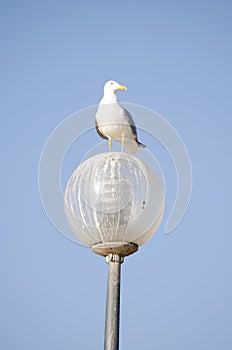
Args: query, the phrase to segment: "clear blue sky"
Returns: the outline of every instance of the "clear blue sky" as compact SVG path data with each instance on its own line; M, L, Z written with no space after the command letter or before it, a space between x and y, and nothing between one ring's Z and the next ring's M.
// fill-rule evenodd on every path
M128 91L120 94L121 100L142 105L159 113L171 122L183 139L191 158L194 182L191 203L183 221L171 235L164 236L164 223L153 238L122 265L121 349L228 350L232 348L231 318L232 279L231 274L232 257L231 252L232 239L230 218L231 212L231 129L232 103L231 97L232 27L231 16L232 6L230 1L94 1L0 1L1 49L1 74L0 95L2 168L1 173L1 206L0 267L1 273L0 304L0 346L1 350L102 349L103 344L107 266L103 259L66 239L51 225L41 205L37 186L38 165L42 148L52 130L68 116L81 109L99 103L103 82L112 78L128 86ZM167 178L167 203L172 202L175 192L175 172L167 152L159 150L159 160ZM100 142L99 138L94 132L90 142ZM77 163L83 150L76 147ZM146 134L140 140L147 144ZM87 134L85 145L90 141Z

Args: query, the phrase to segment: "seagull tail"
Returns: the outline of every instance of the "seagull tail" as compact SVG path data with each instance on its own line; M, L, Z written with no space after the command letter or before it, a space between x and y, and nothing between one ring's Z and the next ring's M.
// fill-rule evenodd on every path
M137 142L139 147L143 148L147 147L145 145L138 141Z
M139 153L140 151L140 147L141 147L145 148L144 147L146 146L141 143L134 140L124 140L124 147L125 151L131 154L135 153Z

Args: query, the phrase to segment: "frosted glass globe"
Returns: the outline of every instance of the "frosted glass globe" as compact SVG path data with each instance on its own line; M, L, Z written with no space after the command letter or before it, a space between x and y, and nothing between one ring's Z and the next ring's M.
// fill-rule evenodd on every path
M149 169L147 165L137 158L127 153L115 152L110 153L102 153L88 159L75 169L69 180L65 191L64 200L64 205L66 217L70 226L80 241L91 247L97 244L105 243L126 242L131 242L141 245L147 241L154 233L157 229L162 219L164 208L164 190L157 176Z

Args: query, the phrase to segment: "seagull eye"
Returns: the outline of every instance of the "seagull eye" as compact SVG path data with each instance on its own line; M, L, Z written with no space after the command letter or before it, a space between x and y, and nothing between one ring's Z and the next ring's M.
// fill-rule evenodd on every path
M109 84L113 85L115 83L112 82Z

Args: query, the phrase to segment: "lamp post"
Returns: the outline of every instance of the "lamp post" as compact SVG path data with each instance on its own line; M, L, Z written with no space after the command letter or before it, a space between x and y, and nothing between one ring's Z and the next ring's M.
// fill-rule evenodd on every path
M73 231L81 241L91 248L93 252L105 257L108 264L108 275L105 333L105 350L118 350L119 344L119 321L120 299L120 268L125 256L132 254L153 235L159 226L163 215L164 207L164 193L163 188L157 176L139 159L127 153L114 152L99 154L86 160L74 171L69 180L65 191L64 200L65 213L69 224Z

